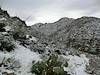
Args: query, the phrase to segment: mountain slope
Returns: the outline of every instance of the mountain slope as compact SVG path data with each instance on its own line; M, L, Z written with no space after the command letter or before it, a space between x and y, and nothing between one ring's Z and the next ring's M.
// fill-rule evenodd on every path
M84 17L76 19L67 18L63 18L56 22L47 24L37 24L33 26L27 26L24 21L17 17L12 17L5 11L0 8L0 75L46 75L83 75L100 75L100 58L99 53L100 55L100 49L99 45L100 45L99 37L100 20L99 18L91 17Z

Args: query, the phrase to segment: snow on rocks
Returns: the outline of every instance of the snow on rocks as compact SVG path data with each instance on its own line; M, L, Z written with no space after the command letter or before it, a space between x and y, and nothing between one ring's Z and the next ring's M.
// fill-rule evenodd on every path
M86 65L89 65L89 59L87 58L86 57L84 54L79 55L81 56L72 55L74 56L70 55L66 56L62 55L62 56L66 61L67 59L68 65L68 67L64 67L64 70L68 72L69 74L74 75L90 75L85 72L86 70Z
M37 40L37 38L29 35L26 35L26 38L30 40L28 41L32 41L36 42Z
M9 26L5 26L7 27L4 27L6 31L10 31L11 29L11 27Z
M30 41L36 41L38 40L34 37L30 38Z

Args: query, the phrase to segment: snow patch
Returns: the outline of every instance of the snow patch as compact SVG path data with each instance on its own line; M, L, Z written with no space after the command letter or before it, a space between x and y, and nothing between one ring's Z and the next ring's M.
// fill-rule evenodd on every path
M38 40L34 37L30 38L30 41L36 41Z
M29 38L30 36L31 35L26 35L26 38Z
M36 37L32 37L32 35L30 38L30 35L26 35L26 39L27 38L31 41L37 41Z
M19 45L18 48L15 49L15 59L20 61L23 65L27 65L29 63L33 60L37 62L38 61L40 60L39 54L38 54L34 52L30 51L31 50Z
M3 17L4 18L0 18L1 21L6 20L7 20L7 19Z
M64 56L62 57L68 60L68 67L64 67L64 70L68 72L69 74L74 75L90 75L85 72L86 70L86 65L89 65L89 59L87 58L86 57L84 54L79 55L81 56L75 56L77 55L71 56L73 55Z
M18 45L18 48L15 49L15 59L18 60L21 64L21 68L18 70L21 72L16 75L30 75L32 73L29 73L32 66L32 61L39 62L37 61L41 61L40 56L40 55L34 52L30 51L30 49L28 49L22 46Z
M6 31L10 31L11 29L11 27L10 26L6 26L5 29Z

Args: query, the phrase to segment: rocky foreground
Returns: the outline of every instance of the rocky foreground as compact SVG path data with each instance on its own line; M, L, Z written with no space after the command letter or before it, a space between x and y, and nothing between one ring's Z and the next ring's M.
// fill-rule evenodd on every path
M44 23L46 24L39 23L32 26L27 26L26 23L19 18L15 16L16 17L12 17L6 12L8 11L2 10L0 7L0 75L100 75L100 19L95 17L83 17L76 19L69 18L65 17L61 19L56 22L52 23Z

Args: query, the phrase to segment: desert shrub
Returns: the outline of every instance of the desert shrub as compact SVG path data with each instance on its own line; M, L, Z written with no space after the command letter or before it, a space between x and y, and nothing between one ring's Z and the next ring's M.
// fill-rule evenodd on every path
M31 72L36 74L37 75L68 75L64 70L62 66L62 64L59 60L58 62L58 55L51 54L53 55L50 55L49 59L45 61L39 62L38 62L32 66L31 71Z
M42 54L46 51L43 49L36 48L38 49L36 49L35 47L34 51L40 53L38 54Z
M55 53L61 54L60 50L58 49L54 51L57 52Z
M4 23L0 23L0 32L5 32L7 30L4 29L5 25Z
M4 51L8 51L9 52L13 50L14 50L15 46L15 45L8 41L0 41L0 50Z
M41 54L45 53L46 49L45 51L45 46L43 44L33 43L31 47L32 51L37 52L40 54Z
M13 33L13 37L16 41L19 37L19 33L15 32L17 33Z
M35 52L39 52L37 53L42 54L45 52L45 48L40 48L37 46L38 47L34 47L31 49Z
M22 35L21 32L14 32L13 34L13 38L16 40L26 40L26 36Z
M4 23L0 23L0 28L6 27L5 26L5 24Z
M81 51L90 53L94 55L99 55L100 53L100 49L99 44L100 46L100 40L95 38L91 38L93 39L81 39L81 41L74 39L69 39L67 45L66 43L67 46L65 47L71 47L77 49L75 50L80 50Z

